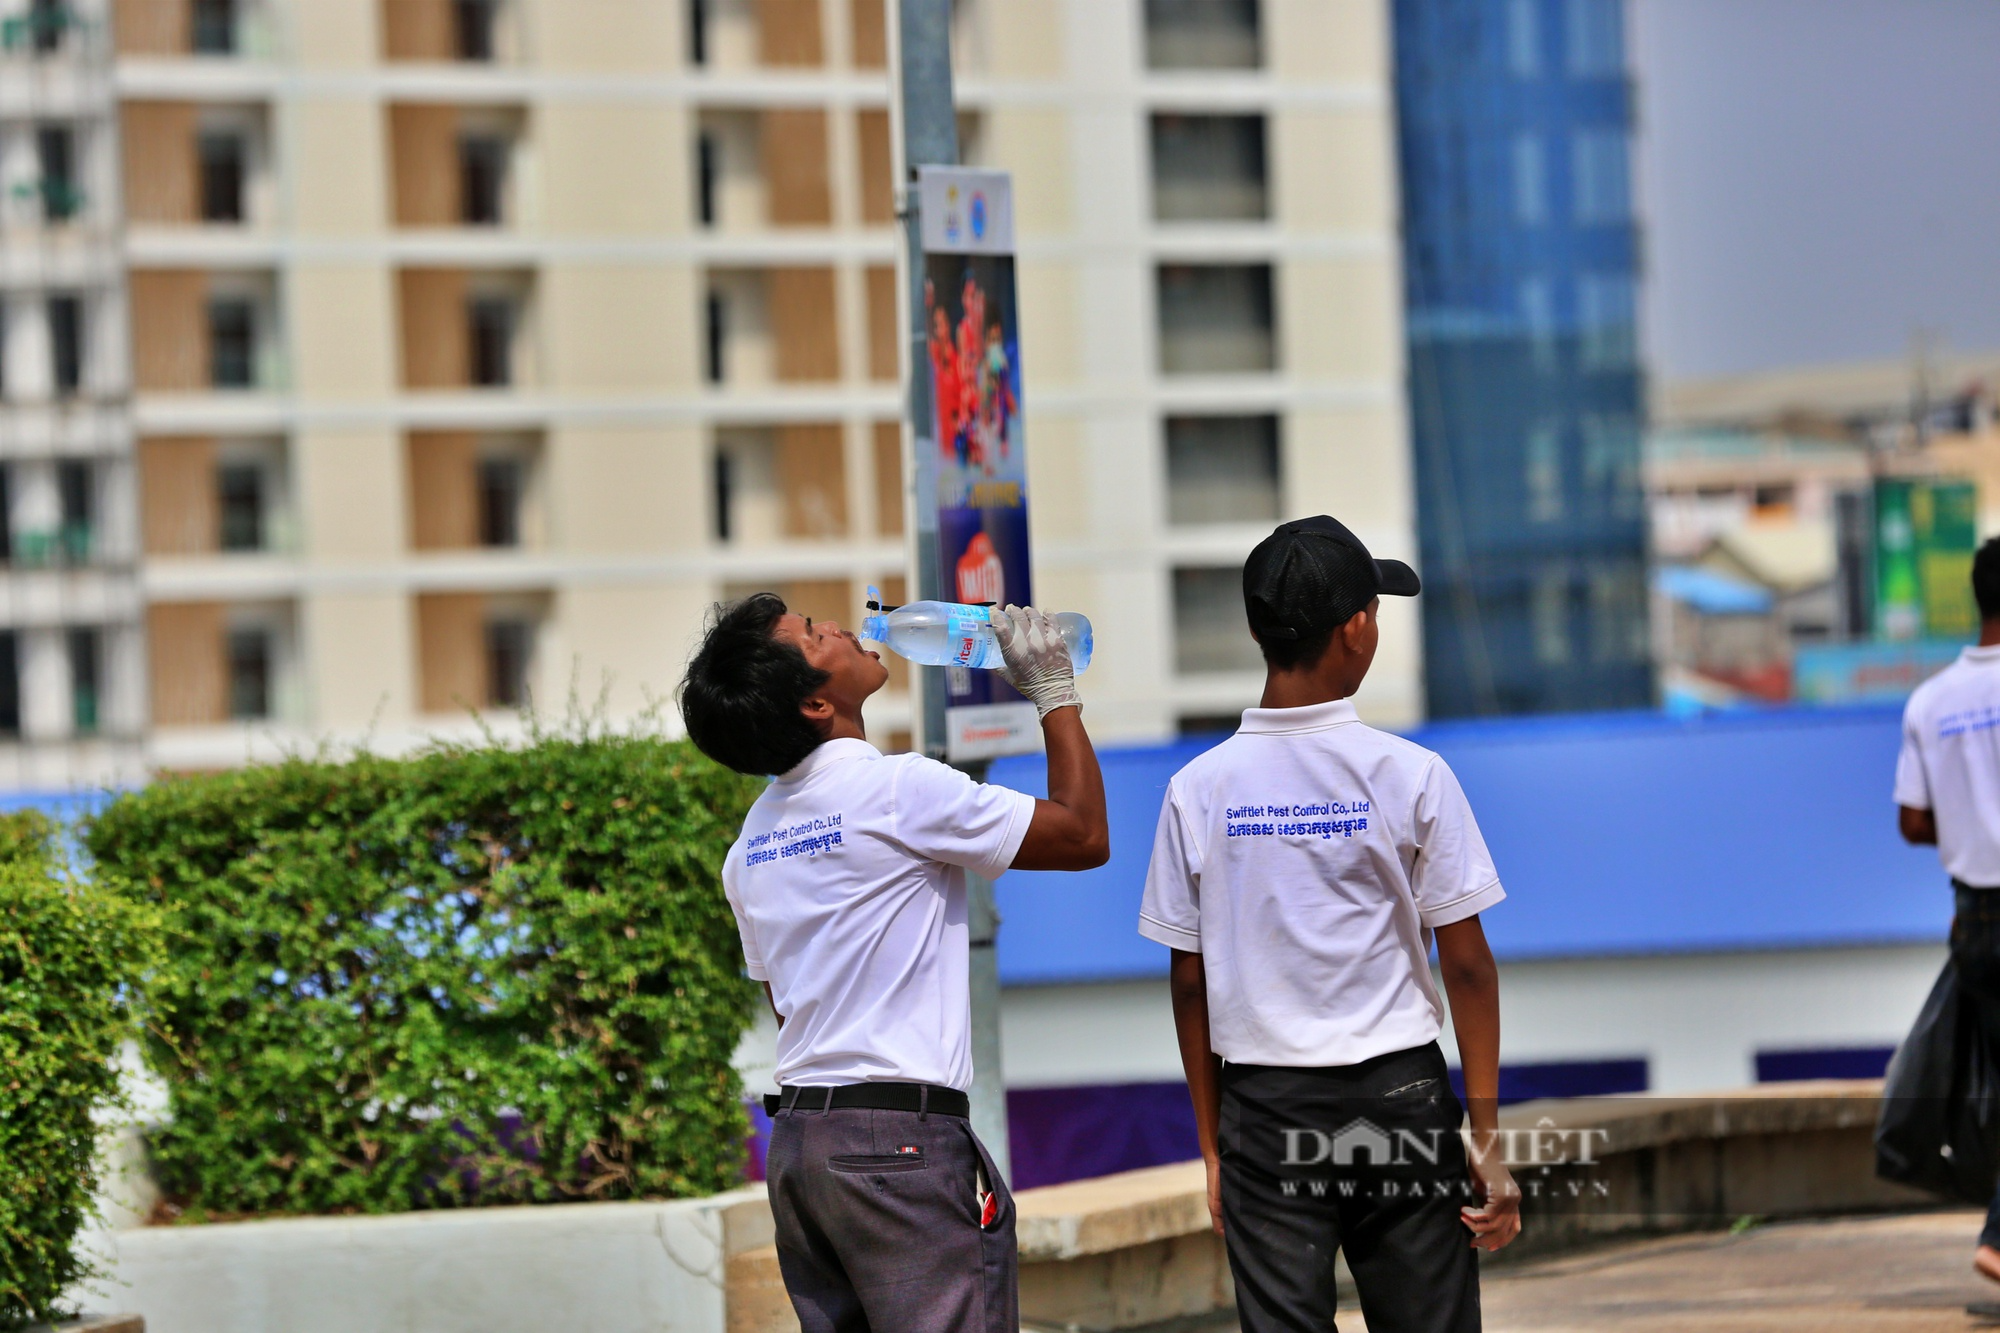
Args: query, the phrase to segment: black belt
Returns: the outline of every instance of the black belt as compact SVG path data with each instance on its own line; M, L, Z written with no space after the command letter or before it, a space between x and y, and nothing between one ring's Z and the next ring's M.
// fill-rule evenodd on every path
M774 1116L781 1110L817 1111L847 1108L875 1109L937 1114L969 1118L969 1096L962 1091L938 1086L898 1082L873 1082L831 1087L786 1087L778 1094L765 1094L764 1107L767 1115Z

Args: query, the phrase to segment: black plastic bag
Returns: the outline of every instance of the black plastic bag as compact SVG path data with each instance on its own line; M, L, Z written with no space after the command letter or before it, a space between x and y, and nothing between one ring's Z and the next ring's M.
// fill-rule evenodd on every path
M1984 1207L1993 1200L2000 1173L2000 1068L1971 1006L1963 994L1954 965L1948 960L1911 1030L1894 1055L1885 1078L1884 1097L1875 1134L1876 1170L1879 1177Z

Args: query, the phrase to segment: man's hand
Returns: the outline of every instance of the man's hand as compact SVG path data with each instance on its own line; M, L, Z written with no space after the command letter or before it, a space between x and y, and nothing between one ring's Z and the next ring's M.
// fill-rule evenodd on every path
M1081 707L1082 700L1075 684L1074 671L1063 637L1046 615L1033 607L1010 606L991 609L991 619L1004 659L1003 675L1010 685L1037 706L1039 715L1045 717L1055 709L1071 706Z
M1461 1211L1462 1219L1473 1232L1472 1247L1496 1252L1516 1237L1521 1230L1520 1209L1521 1193L1502 1160L1498 1134L1483 1135L1474 1131L1468 1154L1468 1164L1475 1195L1484 1200L1480 1207L1464 1206Z

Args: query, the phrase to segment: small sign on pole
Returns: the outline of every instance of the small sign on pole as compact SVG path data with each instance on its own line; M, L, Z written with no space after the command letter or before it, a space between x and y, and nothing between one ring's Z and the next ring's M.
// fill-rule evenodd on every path
M947 599L963 603L1028 604L1032 597L1011 188L1008 173L926 165L919 170L925 336L934 421L916 431L920 446L933 451L926 470L936 477L935 494L918 496L919 504L935 505L940 583ZM953 763L1035 751L1041 747L1037 711L993 672L946 668L946 750Z

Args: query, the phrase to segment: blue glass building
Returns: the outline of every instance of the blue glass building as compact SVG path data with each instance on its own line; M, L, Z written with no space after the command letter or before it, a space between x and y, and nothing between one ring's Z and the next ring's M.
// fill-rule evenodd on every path
M1626 70L1623 0L1393 0L1410 406L1419 507L1429 708L1433 717L1647 707L1654 697L1647 633L1646 546L1640 455L1644 392L1635 333L1636 290L1641 260L1631 181L1632 86Z

